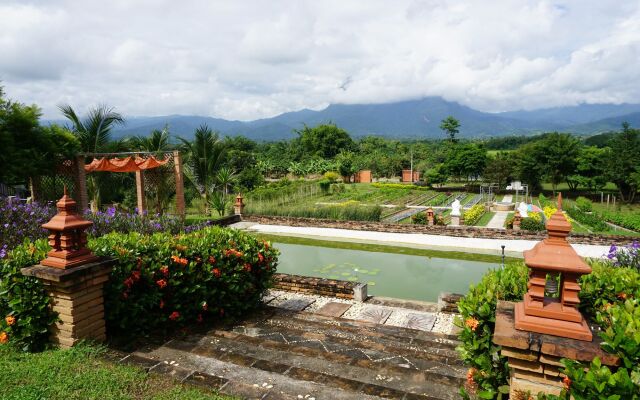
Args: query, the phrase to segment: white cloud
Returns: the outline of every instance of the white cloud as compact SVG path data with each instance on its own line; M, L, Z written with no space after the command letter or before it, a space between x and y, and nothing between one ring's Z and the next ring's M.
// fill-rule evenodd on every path
M321 108L331 103L375 103L438 95L487 111L545 107L583 102L640 102L640 1L536 1L376 0L358 1L344 0L308 1L288 0L227 2L124 0L112 2L59 0L35 1L3 1L0 5L0 79L11 99L41 105L47 118L58 118L57 104L68 103L82 110L98 103L108 103L127 115L201 114L232 119L256 119L303 108Z

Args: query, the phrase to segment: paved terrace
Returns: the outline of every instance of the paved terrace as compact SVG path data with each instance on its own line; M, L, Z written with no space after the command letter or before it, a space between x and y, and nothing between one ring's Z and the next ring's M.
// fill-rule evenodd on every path
M248 222L242 222L232 225L232 227L268 234L313 238L327 240L399 246L438 250L501 255L501 245L505 245L505 254L509 256L523 258L522 252L531 249L539 240L490 239L480 238L467 238L439 235L433 235L410 233L395 233L367 231L314 227L297 227L278 225L267 225ZM572 246L580 256L590 258L599 258L607 254L609 250L609 246L578 244L572 244Z

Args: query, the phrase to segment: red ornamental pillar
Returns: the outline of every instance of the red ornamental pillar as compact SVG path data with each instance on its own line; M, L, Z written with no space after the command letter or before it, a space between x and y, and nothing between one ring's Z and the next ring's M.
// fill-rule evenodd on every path
M578 309L580 287L577 280L582 275L591 273L591 269L565 239L572 228L561 210L562 197L558 195L558 210L546 223L548 238L539 243L532 249L524 252L525 263L530 269L528 291L524 297L524 301L515 305L515 328L521 330L552 335L586 341L592 341L592 333L586 321Z
M434 224L434 219L435 215L433 209L430 207L429 207L426 212L428 225L431 226L435 225Z
M239 192L235 199L234 208L234 214L238 215L242 215L245 204L244 204L242 195Z

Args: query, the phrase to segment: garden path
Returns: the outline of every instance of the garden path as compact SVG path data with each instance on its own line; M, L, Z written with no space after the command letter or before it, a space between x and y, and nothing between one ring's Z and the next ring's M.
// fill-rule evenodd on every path
M235 325L200 328L199 332L148 345L129 355L121 355L120 362L144 366L151 373L165 374L183 382L218 390L222 393L249 399L300 399L315 400L388 399L415 400L459 399L458 389L465 380L466 372L455 350L459 343L455 335L435 331L451 326L449 313L445 324L438 323L442 313L430 312L428 303L407 304L403 306L364 303L273 290L264 300L267 307Z
M498 229L504 229L504 225L509 213L508 211L496 211L494 216L492 218L487 224L486 226L487 228Z
M505 252L506 256L522 258L522 252L530 249L540 241L538 240L495 239L477 238L464 238L440 235L430 235L418 233L396 233L313 227L299 227L280 225L252 224L247 221L237 227L261 233L289 236L305 237L313 239L389 245L438 250L501 255L501 245L505 245ZM578 244L571 244L578 254L583 257L598 258L608 255L609 246Z

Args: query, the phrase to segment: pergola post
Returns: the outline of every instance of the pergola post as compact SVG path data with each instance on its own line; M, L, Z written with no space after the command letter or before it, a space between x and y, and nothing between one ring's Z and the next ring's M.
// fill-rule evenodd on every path
M182 163L181 156L179 151L173 151L174 161L175 178L176 198L176 212L181 218L185 218L185 208L184 189L183 168Z
M75 196L77 198L78 208L79 213L84 213L89 207L88 195L87 188L86 178L85 163L85 157L82 155L77 155L74 163L75 171L74 175L75 183L75 187L76 191Z
M145 215L146 205L144 187L144 175L142 170L135 171L136 183L137 207L139 215Z

